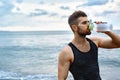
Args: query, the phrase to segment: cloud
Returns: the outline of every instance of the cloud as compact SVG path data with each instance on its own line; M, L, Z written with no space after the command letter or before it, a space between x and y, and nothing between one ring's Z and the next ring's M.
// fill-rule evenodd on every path
M110 1L108 0L91 0L93 1L87 0L89 1L85 4L83 5L89 6L100 5L104 5Z
M67 6L61 6L60 8L64 10L68 10L71 9Z
M104 17L105 18L107 16L116 16L114 15L119 14L119 12L115 10L111 9L106 9L108 8L104 9L100 11L96 11L94 12L94 16L99 17Z
M20 11L20 8L18 7L15 8L17 9L15 10Z
M0 8L0 16L4 16L12 13L11 12L11 11L14 7L14 5L4 0L1 0L0 3L1 3Z
M12 26L17 26L21 25L19 26L26 24L27 24L27 19L29 21L25 15L20 13L18 14L12 14L4 16L1 17L0 20L1 21L0 24L1 27L11 26L12 29Z
M41 29L39 30L47 28L52 29L53 28L60 29L60 26L65 26L61 28L64 29L64 27L68 25L67 22L68 16L73 12L76 10L82 10L86 12L90 18L94 19L95 20L101 20L112 21L114 18L114 21L117 21L113 23L116 23L116 25L120 25L117 23L119 20L118 16L119 17L120 17L119 12L120 14L120 1L118 0L91 0L93 1L87 0L69 0L71 1L66 0L62 1L58 0L54 1L55 0L44 0L46 1L40 0L4 0L0 0L0 17L1 15L0 21L2 21L4 22L0 22L0 29L2 28L6 28L7 30L11 28L15 28L14 30L21 29L21 31L24 27L26 31L28 29L30 30ZM111 20L111 16L113 16L115 17ZM53 26L51 27L49 28L49 26ZM57 27L55 26L59 26L59 28ZM23 28L20 28L21 26ZM28 28L32 27L31 28L31 29ZM7 25L7 29L6 27ZM8 28L9 26L10 28ZM18 26L19 28L17 28ZM42 26L44 27L41 27ZM36 29L33 29L34 28Z
M98 6L107 4L109 1L110 0L87 0L84 4L78 5L77 4L76 8L84 6L96 6L97 5Z
M22 3L24 1L22 0L16 0L17 3Z
M0 6L3 6L3 2L0 2Z
M48 12L42 9L35 9L35 11L30 13L29 17L30 16L32 17L35 16L41 16L49 14L48 13Z
M58 13L52 13L51 12L50 17L57 16L58 16Z
M107 10L102 13L105 17L105 15L115 14L117 12L112 10L111 11L107 11Z

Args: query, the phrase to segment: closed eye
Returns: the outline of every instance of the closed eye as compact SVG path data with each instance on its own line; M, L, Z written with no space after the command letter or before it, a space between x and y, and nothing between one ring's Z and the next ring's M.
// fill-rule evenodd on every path
M88 21L83 21L82 24L88 24L90 22Z

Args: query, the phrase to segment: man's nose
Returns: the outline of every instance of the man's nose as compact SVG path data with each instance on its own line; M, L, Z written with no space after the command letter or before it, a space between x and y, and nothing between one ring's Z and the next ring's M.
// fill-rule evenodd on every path
M87 26L88 28L90 24L90 23L88 21Z

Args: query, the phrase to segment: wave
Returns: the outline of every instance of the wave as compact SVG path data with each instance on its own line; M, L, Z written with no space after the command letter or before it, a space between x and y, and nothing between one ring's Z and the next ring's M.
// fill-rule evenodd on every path
M0 71L0 80L57 80L57 76L53 74L24 74L11 72Z

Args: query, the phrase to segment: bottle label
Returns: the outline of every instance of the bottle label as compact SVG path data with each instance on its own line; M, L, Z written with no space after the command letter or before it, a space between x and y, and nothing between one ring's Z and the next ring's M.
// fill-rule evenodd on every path
M96 30L99 31L111 31L112 29L112 24L95 24L97 25Z

